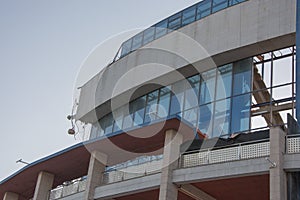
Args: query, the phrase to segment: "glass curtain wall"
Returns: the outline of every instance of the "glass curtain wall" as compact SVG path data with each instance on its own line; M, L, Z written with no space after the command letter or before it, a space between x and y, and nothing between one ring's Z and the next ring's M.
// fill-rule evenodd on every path
M98 137L102 135L135 128L159 121L164 120L168 117L176 116L186 123L211 137L225 136L234 133L246 131L250 129L251 88L252 72L252 57L232 64L228 64L193 76L175 83L171 85L157 89L135 100L100 119L99 122L94 124L91 134L91 138Z

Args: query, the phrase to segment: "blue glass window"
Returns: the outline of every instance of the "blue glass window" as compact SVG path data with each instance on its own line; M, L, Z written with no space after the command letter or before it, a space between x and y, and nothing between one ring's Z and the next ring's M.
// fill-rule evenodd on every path
M241 132L244 131L249 130L250 122L250 105L251 99L250 101L251 96L250 93L247 94L235 97L233 97L232 102L232 108L231 127L231 133Z
M144 36L143 45L147 44L152 41L154 40L155 28L153 27L152 27L148 28L148 29L144 31Z
M177 82L173 84L172 89L173 94L172 95L171 100L170 115L172 115L180 113L181 116L181 112L183 109L184 98L185 88L185 81L187 80L183 80L178 82Z
M128 114L124 116L123 121L123 130L129 128L131 128L133 124L133 114Z
M218 68L217 75L217 85L216 100L223 99L231 96L232 80L232 64L229 64Z
M156 29L155 30L155 39L156 39L161 37L167 33L167 30L168 20L166 20L168 19L164 20L155 25Z
M143 36L143 32L141 33L140 33L133 37L132 47L132 51L133 51L141 47L142 45Z
M143 124L144 117L145 113L146 97L147 96L144 96L137 99L131 103L131 111L133 115L133 119L134 125L135 126Z
M237 95L245 93L250 92L251 88L251 84L252 68L252 57L251 59L247 59L234 63L233 74L234 85L233 86L233 95Z
M224 99L226 100L222 100L215 103L214 118L213 124L214 124L212 137L218 137L221 135L225 135L229 134L230 122L230 111L231 103L230 99Z
M148 123L156 119L157 117L157 110L158 98L159 90L155 90L147 95L147 104L146 109L145 122Z
M214 101L215 89L216 71L216 69L215 69L202 73L201 77L202 77L201 81L200 98L200 104L205 104Z
M97 122L93 124L91 128L90 139L92 139L102 136L104 133L99 124L99 122Z
M184 110L187 110L191 108L195 107L199 104L198 102L199 90L200 80L200 76L198 75L191 77L187 79L187 83L185 93L185 101Z
M115 132L121 130L123 121L123 113L121 108L117 109L117 110L113 112L113 116L115 121L114 124L113 132Z
M184 119L185 120L190 123L191 123L192 126L196 127L197 121L198 109L197 107L189 110L184 111L183 117Z
M239 3L246 1L244 0L229 0L229 6L235 5Z
M228 7L228 0L213 0L212 9L212 13L219 11L227 7Z
M133 102L133 118L134 126L143 124L144 120L145 111L146 101L147 96L144 96L139 98Z
M196 17L196 6L191 6L193 7L188 8L182 12L182 24L183 26L191 23L195 21Z
M197 5L197 14L196 19L198 20L209 15L210 13L211 15L211 4L212 4L211 0L205 0L201 2Z
M181 27L181 13L178 13L172 16L168 19L168 31L170 31L175 30Z
M205 134L209 135L213 134L211 133L212 125L211 123L212 119L213 109L212 104L207 104L199 107L199 117L198 128L201 132Z
M164 87L160 89L160 93L159 102L158 110L157 114L159 118L163 118L167 117L169 113L170 101L171 92L170 91L170 87Z
M132 39L131 39L127 40L127 41L123 43L122 47L121 56L122 57L126 55L131 52Z
M108 134L112 132L113 128L113 118L111 113L110 113L100 120L100 125L104 131L105 134Z

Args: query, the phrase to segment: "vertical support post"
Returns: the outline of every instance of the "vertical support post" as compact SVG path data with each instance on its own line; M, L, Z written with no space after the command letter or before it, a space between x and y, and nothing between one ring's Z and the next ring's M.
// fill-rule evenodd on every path
M269 169L270 175L270 200L286 200L287 198L287 194L286 173L283 168L283 162L284 164L283 158L285 151L285 138L286 134L281 128L277 127L271 127L270 130L270 160L274 165L270 165L270 171Z
M171 129L165 132L165 140L163 156L163 164L162 168L160 185L159 200L176 200L178 195L178 189L176 185L172 183L172 176L173 170L177 168L178 166L178 160L180 156L180 144L181 146L183 140L182 135L175 130Z
M300 49L299 51L300 47L300 0L297 0L296 11L296 115L299 126L300 124Z
M93 151L91 154L88 172L86 186L85 195L84 199L87 200L94 200L94 198L95 188L103 183L103 176L107 162L108 157L104 154L97 151Z
M15 193L11 192L6 192L4 196L3 200L18 200L19 199L19 195Z
M38 176L38 177L35 189L33 200L48 200L50 190L51 190L53 185L54 179L54 175L47 172L41 171Z

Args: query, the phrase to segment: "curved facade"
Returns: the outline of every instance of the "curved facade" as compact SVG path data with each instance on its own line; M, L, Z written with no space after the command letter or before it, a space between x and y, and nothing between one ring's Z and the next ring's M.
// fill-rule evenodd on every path
M296 0L203 0L159 22L129 39L122 44L113 62L81 87L80 99L74 120L78 120L91 126L89 140L74 146L33 163L6 179L0 182L0 198L7 200L46 200L50 199L73 200L109 199L124 200L130 199L189 200L197 199L208 200L219 199L223 200L256 199L288 200L299 199L300 149L299 127L295 119L296 113L296 15Z

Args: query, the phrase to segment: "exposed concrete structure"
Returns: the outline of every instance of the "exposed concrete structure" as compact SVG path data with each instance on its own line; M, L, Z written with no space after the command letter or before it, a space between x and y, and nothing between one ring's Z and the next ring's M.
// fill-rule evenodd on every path
M104 154L97 151L95 151L91 153L91 155L90 162L88 172L86 188L84 200L92 200L94 199L95 189L96 187L101 185L103 178L103 176L105 169L108 157Z
M285 200L287 197L286 174L284 170L284 165L283 160L284 162L285 144L285 138L286 134L281 128L277 127L274 127L270 129L270 162L272 162L270 168L270 200Z
M179 133L175 130L166 130L164 153L163 154L163 163L161 175L160 190L159 196L159 200L168 200L177 199L178 191L178 187L174 184L172 180L173 170L177 168L178 168L178 160L180 156L180 144L181 146L183 140L182 137L181 133Z
M47 172L41 171L38 176L38 177L35 189L33 200L48 200L49 192L52 188L55 175L52 174Z
M279 0L251 0L214 14L181 28L179 31L187 36L183 36L175 32L164 36L137 50L107 67L93 78L81 88L80 100L76 118L85 121L96 121L97 118L107 114L110 99L139 86L150 80L156 79L165 85L176 81L181 78L173 74L170 74L162 80L158 78L166 74L175 69L184 71L184 68L189 68L189 64L193 63L199 72L205 71L209 68L215 67L211 61L200 64L211 55L216 65L220 65L269 51L273 49L279 49L295 44L296 18L296 10L295 6L296 0L289 0L285 1ZM137 70L137 67L150 62L160 64L160 70L149 69L145 76L138 77L134 77L134 81L122 85L122 89L116 90L116 82L120 80L122 76L132 70ZM178 59L180 58L169 53L174 52L187 60ZM127 99L131 92L124 94L122 98ZM193 70L189 70L188 77L194 74ZM169 66L172 68L163 68L161 65ZM93 110L97 108L97 116ZM161 49L165 50L164 52L156 49ZM148 92L145 87L144 93ZM102 113L98 113L98 108Z
M193 21L181 27L167 30L165 35L144 44L147 35L142 35L140 48L130 49L127 54L106 67L81 88L80 100L75 119L91 124L95 137L90 136L90 140L66 151L60 152L26 167L0 184L0 199L3 195L5 200L15 200L15 193L20 195L18 200L27 200L33 197L33 179L42 169L53 173L40 172L33 200L45 200L50 195L51 199L72 200L154 200L241 200L286 200L291 191L287 192L286 174L296 173L295 179L300 178L300 135L291 135L298 131L291 131L287 137L285 131L290 128L285 119L286 112L294 118L295 98L295 67L296 17L295 0L267 0L215 1L205 0L166 19L168 29L176 20L183 25L184 18L193 17ZM197 12L205 7L196 7L204 3L209 4L208 15L198 19ZM282 58L287 63L282 70L276 71L275 62L280 63ZM283 72L289 74L291 80L281 80ZM198 102L194 103L189 93L194 93ZM255 127L253 121L258 121L263 126ZM220 87L225 90L226 95L220 95ZM69 162L59 167L55 163ZM206 142L215 144L203 147ZM20 183L19 187L14 186L15 181ZM129 112L122 112L125 107ZM282 96L284 92L291 93ZM115 111L121 111L118 116ZM130 45L134 43L134 36Z
M19 195L11 192L6 192L4 196L3 200L19 200Z

